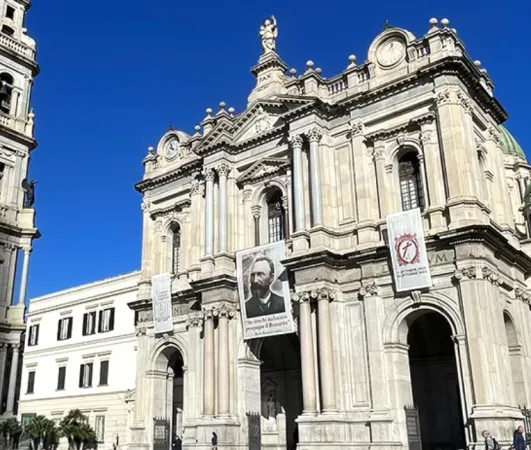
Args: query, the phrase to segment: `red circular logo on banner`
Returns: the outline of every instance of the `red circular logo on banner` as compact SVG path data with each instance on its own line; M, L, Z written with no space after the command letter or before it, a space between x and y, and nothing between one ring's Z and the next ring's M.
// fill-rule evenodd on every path
M419 244L415 234L405 234L404 235L397 237L395 241L395 247L397 258L399 265L407 265L414 264L419 262Z

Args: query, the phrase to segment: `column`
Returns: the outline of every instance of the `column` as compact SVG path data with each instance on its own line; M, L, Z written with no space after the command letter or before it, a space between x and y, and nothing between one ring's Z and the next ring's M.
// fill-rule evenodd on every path
M285 239L288 239L291 233L290 232L290 226L289 201L288 196L283 196L282 199L282 204L284 211L284 220L285 218L284 227L284 235Z
M322 225L322 182L320 172L320 164L319 145L322 135L321 131L315 128L307 133L310 146L310 188L311 208L312 226Z
M218 328L218 343L219 347L218 352L218 415L224 417L228 417L230 414L230 404L229 400L230 396L230 371L229 348L229 338L228 331L230 318L234 316L234 312L226 306L222 306L218 312L219 317Z
M254 246L259 246L260 244L260 235L261 231L260 228L261 206L257 205L255 205L251 207L251 208L254 226Z
M292 150L293 176L294 205L295 213L295 231L305 230L304 192L304 187L302 169L302 151L303 141L301 136L292 136L289 140L291 144Z
M213 169L206 169L204 175L206 187L205 192L205 256L213 256L214 250L214 199L213 184L215 175Z
M217 171L219 179L219 252L227 252L227 179L230 169L226 164L223 163L218 166Z
M12 344L13 350L12 360L11 367L8 390L7 404L6 411L7 414L13 414L14 410L14 404L15 400L17 375L18 370L19 356L19 344Z
M29 266L29 262L30 254L32 250L30 246L24 246L23 249L24 254L22 271L20 289L19 295L18 304L22 305L26 304L25 303L27 288L28 276Z
M296 299L299 303L299 333L301 349L301 359L303 398L303 414L308 415L316 415L316 402L315 365L313 347L312 327L311 318L311 297L309 292L304 292L296 295Z
M215 399L215 372L214 349L214 310L204 310L204 361L203 368L204 372L203 405L203 415L206 417L214 417Z
M322 412L326 414L337 410L336 406L335 387L335 381L332 338L330 312L330 307L329 302L333 300L334 294L326 289L320 289L317 293L319 341L318 340L320 377L321 386Z
M385 147L382 142L376 141L378 142L374 142L374 147L372 153L374 160L374 164L376 168L376 179L378 195L378 200L380 211L380 217L384 218L391 212L389 206L389 196L394 194L388 192L389 190L390 184L386 182L385 161Z
M374 163L369 153L365 142L364 129L363 123L359 120L352 120L350 123L350 132L353 158L354 162L354 175L357 203L356 208L357 212L359 245L368 245L378 241L379 237L376 231L376 227L375 223L378 218L378 198Z
M190 261L190 265L193 266L199 263L201 256L201 224L200 215L202 198L204 191L204 184L198 180L193 180L191 184L191 189L190 193L191 199L191 224L192 224L190 237L189 241L191 245Z
M244 232L243 242L245 243L244 248L249 248L253 247L254 243L253 236L253 222L251 219L252 211L251 207L252 197L252 191L248 186L242 191L243 210Z
M5 367L7 352L7 345L5 344L0 344L0 393L4 392L3 391L4 382L5 378Z

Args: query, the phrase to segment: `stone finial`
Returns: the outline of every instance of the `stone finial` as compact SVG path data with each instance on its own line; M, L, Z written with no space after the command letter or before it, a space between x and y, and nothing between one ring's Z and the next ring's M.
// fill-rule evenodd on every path
M201 133L201 127L200 125L196 125L194 128L195 134L194 132L194 136L199 136L201 135L200 131Z
M450 22L449 19L445 18L444 17L441 21L441 25L442 24L444 28L447 28Z
M229 113L231 117L234 117L235 109L234 107L230 107L228 110Z
M480 60L476 60L475 59L474 64L477 68L480 68L481 66L481 62Z
M226 103L222 101L222 102L219 103L219 110L217 114L221 114L225 112L226 104Z
M206 111L206 116L204 120L207 120L212 118L211 113L212 115L213 110L211 108L207 108Z
M290 76L293 78L295 78L297 73L297 70L295 68L291 68L289 71Z
M153 146L149 146L148 149L148 154L151 155L155 155L155 150Z
M321 75L322 73L322 69L320 68L316 68L315 71L318 75Z
M482 74L487 75L487 69L483 68L481 68L480 71Z
M348 58L349 62L348 68L351 68L356 66L356 59L357 59L355 55L354 54L350 54Z
M430 28L428 32L428 33L432 33L436 31L438 28L438 21L436 18L432 18L429 20Z
M306 63L307 71L309 71L313 70L314 62L310 60L309 59Z

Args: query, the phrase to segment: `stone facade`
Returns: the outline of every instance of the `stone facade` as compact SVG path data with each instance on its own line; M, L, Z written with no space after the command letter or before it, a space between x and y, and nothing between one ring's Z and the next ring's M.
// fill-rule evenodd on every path
M35 114L29 108L31 92L34 78L40 71L35 59L36 46L33 39L27 35L27 31L24 27L24 17L30 5L29 0L0 0L0 399L0 412L3 418L16 413L17 401L24 323L25 302L29 263L33 239L38 238L39 233L35 226L34 193L34 184L27 180L30 155L37 145L33 135ZM15 280L20 278L20 292L16 297L14 293ZM23 258L21 273L16 273L18 258Z
M528 235L520 208L531 168L502 124L507 114L493 95L493 83L479 63L471 60L457 34L446 21L431 20L428 32L420 38L401 28L388 27L373 40L364 64L351 55L344 73L326 79L312 61L299 77L275 53L276 23L273 18L261 28L264 52L252 72L257 79L246 110L238 114L222 102L217 113L210 110L192 135L171 128L144 159L145 176L136 186L143 195L143 247L138 299L129 306L139 313L136 401L129 448L168 448L153 419L168 418L174 438L186 448L209 449L215 432L219 448L255 448L259 429L261 448L336 449L357 446L391 449L420 440L426 448L462 448L481 439L480 430L488 429L503 443L510 440L516 424L523 418L518 406L531 403L531 385L525 375L531 368L530 304L527 281L531 268ZM288 252L283 264L288 270L297 333L254 341L243 341L234 252L284 238ZM386 231L386 215L420 206L434 286L400 295L394 289ZM151 303L151 276L171 271L174 330L161 336L154 333Z
M110 449L116 441L123 446L129 439L129 421L133 410L136 367L136 353L135 314L127 305L136 298L139 274L138 271L31 299L27 320L26 338L22 372L19 408L19 419L24 424L28 423L34 415L44 415L58 423L72 409L80 409L96 432L100 449ZM60 441L60 449L68 449L66 438Z

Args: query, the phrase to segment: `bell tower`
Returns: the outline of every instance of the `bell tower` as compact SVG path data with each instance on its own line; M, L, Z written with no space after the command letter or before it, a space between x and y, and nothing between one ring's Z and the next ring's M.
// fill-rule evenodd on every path
M24 23L26 14L30 7L30 0L0 0L0 419L16 414L21 355L23 348L24 317L30 255L32 248L32 241L40 236L35 224L35 183L28 174L31 155L37 144L34 138L34 114L30 107L31 92L34 78L40 71L35 59L36 53L36 43L27 33ZM20 290L15 292L16 279Z

